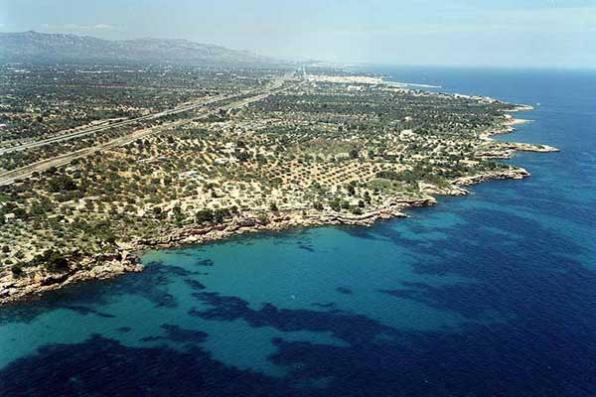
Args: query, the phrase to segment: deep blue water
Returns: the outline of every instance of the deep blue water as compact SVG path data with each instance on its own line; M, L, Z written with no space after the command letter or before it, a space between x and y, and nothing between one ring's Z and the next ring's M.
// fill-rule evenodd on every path
M538 105L535 111L519 115L536 121L503 138L559 146L560 154L519 154L511 161L527 168L534 176L523 181L499 181L473 187L473 195L465 198L444 198L436 208L411 211L409 219L383 222L369 228L320 228L239 238L201 247L150 252L144 258L148 271L111 281L86 283L51 294L40 301L0 309L0 396L555 396L596 396L596 75L586 72L371 68L396 80L441 85L441 90L493 96L508 101Z

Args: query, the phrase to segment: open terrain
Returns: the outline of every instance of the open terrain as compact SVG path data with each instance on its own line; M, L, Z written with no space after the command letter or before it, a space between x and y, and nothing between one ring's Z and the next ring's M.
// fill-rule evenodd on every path
M0 105L0 286L1 303L84 279L109 277L127 271L140 270L135 253L144 248L202 242L251 231L324 224L369 224L380 218L403 216L406 207L432 205L439 195L466 195L465 185L497 178L524 178L528 172L497 160L511 157L516 150L553 151L547 146L498 142L491 139L491 134L511 132L516 122L510 113L528 108L487 98L419 91L388 84L377 76L349 76L342 72L322 69L292 71L270 68L147 67L6 65L2 67Z

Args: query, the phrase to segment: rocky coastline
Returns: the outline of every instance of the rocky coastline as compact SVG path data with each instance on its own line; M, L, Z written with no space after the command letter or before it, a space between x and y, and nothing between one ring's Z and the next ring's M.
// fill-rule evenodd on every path
M82 281L109 279L127 273L144 271L139 259L143 251L160 248L161 249L200 244L216 241L243 234L263 232L278 232L296 228L335 225L370 226L380 220L406 217L405 210L409 208L434 206L437 202L434 195L459 196L469 194L464 187L491 180L504 179L520 180L531 175L524 168L509 168L490 171L475 175L458 178L452 182L451 186L443 188L421 184L422 197L390 201L382 207L361 215L350 215L334 213L330 211L316 211L302 209L289 211L278 211L265 220L255 214L247 214L217 225L186 227L168 232L166 235L147 239L141 239L120 246L115 252L92 255L76 254L68 258L69 266L67 270L62 272L51 272L41 266L27 268L26 273L19 277L9 274L0 279L0 305L38 297L43 294ZM488 150L483 156L489 158L509 158L517 151L549 152L559 151L549 146L514 143L500 143L497 150ZM521 123L511 116L507 116L502 127L486 133L482 138L490 142L494 142L489 136L514 132L514 125ZM519 107L514 110L530 110L532 107Z
M144 269L138 256L126 250L119 250L113 253L93 255L75 255L68 260L77 264L71 265L69 269L63 272L49 272L40 265L27 270L26 274L20 277L15 277L9 274L0 279L0 305L16 302L24 299L38 297L44 293L62 288L73 283L91 280L109 279L126 273L139 272Z

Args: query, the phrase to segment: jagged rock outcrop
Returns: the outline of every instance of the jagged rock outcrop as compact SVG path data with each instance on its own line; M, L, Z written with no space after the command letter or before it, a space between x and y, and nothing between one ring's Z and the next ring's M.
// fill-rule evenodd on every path
M68 269L58 272L53 272L41 265L23 268L22 274L16 275L10 271L5 271L0 277L0 305L19 300L25 297L38 295L42 293L57 289L69 284L80 281L111 278L117 275L129 272L139 272L143 270L143 266L139 264L139 260L137 256L127 251L119 251L112 254L101 254L89 256L77 255L69 258Z

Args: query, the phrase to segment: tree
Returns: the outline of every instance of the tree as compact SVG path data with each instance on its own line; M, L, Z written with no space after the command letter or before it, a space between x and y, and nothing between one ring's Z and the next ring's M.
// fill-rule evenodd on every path
M364 199L367 204L371 204L371 202L372 200L370 195L368 191L367 190L364 194Z
M329 207L330 205L331 209L337 212L339 212L341 209L341 201L339 198L335 198L329 202Z
M58 175L51 178L48 182L48 190L51 192L73 191L77 189L77 186L73 179L66 175Z
M13 276L13 277L18 278L24 275L24 273L23 269L21 265L13 265L11 268L11 269Z
M214 215L212 210L207 208L197 212L196 217L196 221L201 224L205 223L209 223L213 222L214 218Z
M257 218L260 224L266 225L269 223L269 219L266 213L260 213Z
M175 206L172 210L173 216L175 220L177 223L181 223L184 219L184 214L183 216L182 210L180 206Z
M353 207L355 208L351 208L353 209L351 210L354 215L362 215L363 213L362 209L358 207Z
M354 196L356 192L354 184L350 183L347 187L347 191L350 196Z
M52 272L63 272L69 270L69 264L67 258L58 252L51 250L47 250L38 256L35 260L36 263L40 263L44 265L46 269Z
M229 210L225 209L216 209L213 213L213 221L218 224L223 222L230 214Z
M251 156L248 152L244 151L238 151L234 153L239 162L244 162L248 161L251 157Z

